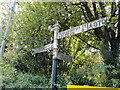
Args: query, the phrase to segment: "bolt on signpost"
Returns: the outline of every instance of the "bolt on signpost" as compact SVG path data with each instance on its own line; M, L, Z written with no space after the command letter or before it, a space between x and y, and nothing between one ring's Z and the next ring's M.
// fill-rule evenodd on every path
M51 78L52 76L52 82L51 86L53 90L56 90L57 89L56 84L57 68L57 60L63 60L73 62L74 60L71 56L62 54L63 53L58 52L59 48L58 50L58 41L59 39L69 37L69 36L77 34L83 32L93 29L104 26L106 25L105 21L107 20L107 17L106 17L99 19L85 24L78 26L75 27L64 31L59 33L60 26L58 22L52 26L52 29L51 27L50 31L54 31L54 42L51 44L46 45L39 48L34 49L35 53L39 53L44 52L49 50L53 50L53 56L52 60L53 58L52 69L52 73Z

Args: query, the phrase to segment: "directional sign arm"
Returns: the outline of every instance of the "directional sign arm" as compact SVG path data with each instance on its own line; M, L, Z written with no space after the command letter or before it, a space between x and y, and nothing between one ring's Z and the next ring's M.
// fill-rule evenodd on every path
M82 25L78 26L75 27L62 32L58 33L58 35L57 39L59 39L71 36L72 35L78 34L78 33L87 31L93 29L103 26L107 25L106 24L105 22L107 19L107 17L106 17L96 20L93 21Z
M39 53L44 52L50 50L54 49L53 48L53 44L47 44L49 45L42 46L39 48L34 49L35 53Z
M63 53L58 53L57 57L58 59L67 61L74 62L74 60L71 56L62 54Z

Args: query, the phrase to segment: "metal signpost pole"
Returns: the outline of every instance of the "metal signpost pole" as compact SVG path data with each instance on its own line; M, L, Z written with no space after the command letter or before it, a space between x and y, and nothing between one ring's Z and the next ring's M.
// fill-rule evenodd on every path
M54 36L53 49L53 58L52 71L52 90L56 90L57 89L56 84L57 68L57 61L58 47L58 42L57 37L59 32L59 28L60 26L58 22L54 25L53 24L53 28L52 28L54 31Z

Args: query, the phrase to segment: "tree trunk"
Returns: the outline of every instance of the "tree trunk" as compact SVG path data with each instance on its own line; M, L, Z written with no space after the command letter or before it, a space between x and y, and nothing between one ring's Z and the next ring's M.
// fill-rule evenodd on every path
M119 44L118 39L114 39L116 40L112 40L109 46L108 43L104 43L104 45L101 49L100 52L106 66L107 66L106 70L107 68L106 74L107 78L107 82L113 83L112 82L111 80L114 79L120 79L120 53L119 49L120 45ZM119 84L118 88L120 86Z

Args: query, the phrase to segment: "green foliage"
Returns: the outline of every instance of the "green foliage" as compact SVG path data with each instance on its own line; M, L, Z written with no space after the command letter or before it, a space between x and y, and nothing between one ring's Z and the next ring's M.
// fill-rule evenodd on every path
M39 76L41 75L37 76L39 75L34 76L29 74L24 74L20 73L16 78L15 81L4 86L4 88L49 88L50 87L49 78L48 78L44 76Z
M118 87L119 89L120 85L120 79L117 79L116 76L119 75L120 72L117 70L116 70L114 66L107 65L106 68L110 67L108 68L111 69L111 72L107 70L108 75L107 78L112 77L111 79L107 80L105 85L107 86Z
M70 73L70 80L71 80L73 85L77 85L75 84L80 85L88 85L92 84L91 81L89 81L85 75L85 73L88 73L80 70L86 70L84 69L79 69L79 71L77 71L73 69Z
M41 73L49 74L50 73L51 63L51 53L47 53L35 54L32 50L35 48L45 45L49 43L52 43L53 39L53 33L49 31L48 30L48 26L51 25L55 24L57 20L59 21L61 26L62 26L61 31L62 31L71 27L79 25L81 22L78 20L82 20L80 19L81 13L80 15L78 10L77 12L77 7L75 6L67 5L67 3L53 3L55 2L47 3L48 2L41 3L35 2L27 3L21 2L20 5L22 6L22 10L18 12L14 19L14 23L11 28L11 32L7 38L8 40L7 44L8 43L9 43L8 48L9 48L12 46L12 50L6 52L6 54L10 52L14 51L16 54L17 55L13 58L7 58L10 62L14 62L14 67L15 67L23 72L30 72L34 74L41 71ZM76 22L76 19L79 22L75 23ZM76 13L77 14L72 14L72 13ZM73 17L75 20L72 20ZM69 6L70 8L66 7ZM39 7L39 11L38 9ZM78 16L79 13L79 17Z
M87 85L91 86L95 85L96 86L104 86L106 81L106 75L104 70L106 69L102 69L104 68L102 64L97 64L99 65L95 65L96 67L89 68L84 66L85 67L82 67L76 70L77 69L73 69L70 73L70 80L71 80L73 84L83 85ZM101 68L99 68L100 66Z
M51 62L52 57L50 52L46 52L38 54L34 53L33 49L53 42L53 32L48 31L48 26L55 24L57 20L58 21L62 27L61 27L60 31L64 31L68 29L85 23L86 21L85 17L83 17L83 15L82 10L75 5L71 5L71 3L59 2L29 2L25 3L23 2L18 3L22 6L22 10L18 11L14 19L14 24L10 27L10 31L8 37L6 37L6 47L3 62L2 60L2 65L3 73L2 71L3 77L3 87L6 88L46 88L50 87L51 83L51 68L52 60ZM102 32L99 32L99 30L91 31L82 33L75 35L72 36L65 39L61 39L60 44L60 52L72 56L75 60L72 64L72 62L59 61L58 66L57 87L60 88L65 88L66 86L67 85L72 84L87 85L104 86L108 86L119 87L120 80L113 77L112 79L108 80L108 76L105 74L109 72L109 76L118 75L119 72L116 70L110 65L105 65L103 59L101 58L99 53L93 52L93 53L89 51L91 49L95 47L100 50L102 46L103 47L104 42L105 41L98 37L102 37L101 33L105 31L104 30L103 28ZM117 21L116 17L112 17L109 21L108 24L114 32L116 28L113 23L116 23ZM101 16L101 12L105 11L104 9L100 11L98 11L100 18ZM98 31L99 35L97 36L95 35L96 31ZM105 6L108 6L112 3L107 3L109 4L105 4ZM89 3L88 6L91 7L92 3ZM101 53L105 51L105 49L102 51L101 49ZM106 70L109 68L111 71ZM105 52L107 55L108 53ZM100 7L97 8L100 9Z
M104 64L100 63L95 65L94 65L92 69L92 73L91 71L88 75L88 79L92 80L93 82L94 80L94 85L97 86L104 86L105 85L107 76L106 75L106 69Z
M21 73L17 72L16 76L15 73L11 75L12 74L7 73L7 76L10 76L5 78L7 79L3 79L3 83L4 82L2 86L4 88L50 88L51 84L51 77L46 76L42 75L34 75L25 73ZM71 82L72 81L68 78L63 77L65 76L58 75L57 78L57 85L56 83L58 89L59 88L67 88L65 87L69 84L73 84L69 82Z

